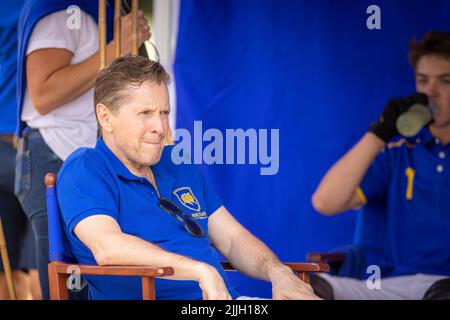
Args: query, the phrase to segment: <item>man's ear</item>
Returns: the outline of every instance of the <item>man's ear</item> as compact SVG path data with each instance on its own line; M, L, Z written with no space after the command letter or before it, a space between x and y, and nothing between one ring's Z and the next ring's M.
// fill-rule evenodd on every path
M96 104L96 113L99 124L99 125L103 130L107 132L111 132L112 130L112 125L111 127L112 120L112 116L111 112L108 107L101 103Z

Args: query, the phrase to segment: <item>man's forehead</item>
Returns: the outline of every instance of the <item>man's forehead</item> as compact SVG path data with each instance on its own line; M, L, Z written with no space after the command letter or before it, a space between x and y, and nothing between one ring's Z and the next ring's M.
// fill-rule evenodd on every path
M151 108L169 108L169 97L167 88L164 84L160 85L151 85L151 86L143 84L139 87L132 88L127 91L128 99L129 104L136 108L144 108L142 107Z
M416 70L416 76L431 76L438 77L445 76L450 74L450 57L444 57L433 55L429 55L421 58L418 62Z

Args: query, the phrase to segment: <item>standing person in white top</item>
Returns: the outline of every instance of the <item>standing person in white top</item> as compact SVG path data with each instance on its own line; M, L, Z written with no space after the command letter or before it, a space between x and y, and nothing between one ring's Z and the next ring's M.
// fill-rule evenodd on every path
M23 132L16 160L16 186L15 191L32 225L36 240L36 253L43 298L48 299L49 295L47 267L48 261L48 239L45 191L43 180L46 173L57 172L65 159L74 151L80 147L94 147L97 139L97 126L93 103L93 87L99 66L97 15L78 9L79 25L75 28L70 28L67 21L70 15L65 8L45 15L35 24L28 40L25 59L26 89L23 100L21 118L27 126ZM122 54L131 53L131 14L122 17ZM138 10L138 46L150 38L150 31L143 12ZM107 65L114 60L114 44L112 40L106 47ZM40 6L39 1L33 0L32 6ZM47 1L42 1L42 6Z

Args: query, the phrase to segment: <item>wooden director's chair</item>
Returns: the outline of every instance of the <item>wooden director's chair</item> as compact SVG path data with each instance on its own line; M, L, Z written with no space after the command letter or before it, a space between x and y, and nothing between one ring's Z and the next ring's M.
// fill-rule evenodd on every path
M68 300L68 293L67 280L72 273L73 267L77 267L80 275L97 275L120 276L137 276L142 278L142 291L144 300L155 300L155 292L154 281L155 277L162 277L175 274L173 268L169 266L161 267L135 266L109 266L87 265L79 265L70 251L62 225L61 217L56 192L56 174L50 173L45 176L47 206L48 214L49 240L49 258L50 262L48 266L50 291L50 296L52 300ZM328 272L329 268L327 264L319 263L284 263L289 266L298 276L302 280L309 283L309 272ZM233 266L228 262L221 262L224 269L230 271L235 270Z

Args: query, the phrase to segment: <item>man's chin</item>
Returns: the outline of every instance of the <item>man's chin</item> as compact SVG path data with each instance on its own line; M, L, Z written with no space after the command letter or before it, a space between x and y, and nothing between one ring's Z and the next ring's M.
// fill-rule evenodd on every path
M147 144L151 146L152 147L145 148L145 150L142 157L143 161L142 161L146 166L150 166L154 165L160 161L163 149L163 146L155 144Z

